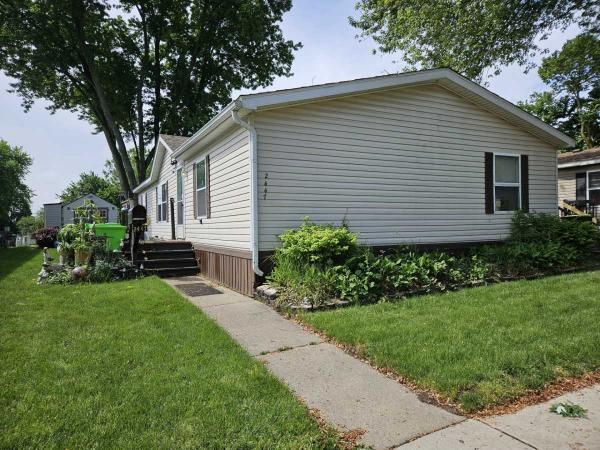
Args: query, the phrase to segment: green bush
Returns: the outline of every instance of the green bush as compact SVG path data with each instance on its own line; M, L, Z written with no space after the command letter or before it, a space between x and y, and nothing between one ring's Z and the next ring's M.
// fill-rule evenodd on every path
M296 305L305 302L309 303L314 306L320 306L335 296L335 291L333 290L334 280L334 276L333 269L320 267L313 263L301 262L296 259L281 253L276 259L276 263L272 272L267 278L270 283L279 288L278 303L281 305Z
M525 213L518 210L513 217L511 225L511 232L508 243L539 243L540 241L557 243L563 246L572 246L582 257L588 256L592 248L600 243L600 232L597 226L589 220L567 219L562 219L555 215L539 213Z
M513 217L511 227L511 234L505 244L493 246L486 246L476 251L479 256L493 265L498 276L523 276L536 274L551 273L570 267L578 266L589 257L593 248L600 243L600 232L597 227L589 221L562 219L554 215L530 213L525 213L518 211Z
M298 229L287 230L278 237L283 244L276 252L275 257L288 257L301 262L323 264L340 264L355 253L358 248L358 242L357 235L353 233L344 225L340 226L315 224L310 223L306 217Z
M318 306L334 296L355 303L371 303L386 298L394 298L420 293L449 290L482 283L489 279L555 272L565 268L580 265L600 241L600 231L590 222L563 220L554 215L517 212L513 217L510 236L505 244L481 247L469 255L457 256L444 252L417 252L408 248L400 248L388 255L374 255L370 249L359 249L356 235L350 232L346 226L318 225L305 221L298 229L285 231L280 237L283 245L274 254L274 269L267 280L280 288L282 301L286 303L308 302Z
M418 293L448 290L467 285L471 285L483 282L489 274L489 266L476 256L468 257L458 257L442 252L421 253L405 249L401 249L391 256L376 256L366 249L363 254L348 261L348 265L335 267L336 279L336 285L335 289L340 298L357 303L371 303L383 298L393 298Z

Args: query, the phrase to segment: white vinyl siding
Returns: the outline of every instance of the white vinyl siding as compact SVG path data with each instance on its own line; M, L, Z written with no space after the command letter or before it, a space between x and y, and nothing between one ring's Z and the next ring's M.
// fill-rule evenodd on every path
M157 182L146 189L144 192L146 198L147 218L149 223L147 235L154 238L171 239L171 224L167 221L157 221L157 212L156 208L157 202L156 194L158 189L167 182L168 190L166 197L168 206L169 204L168 199L175 194L176 184L176 166L171 165L171 152L167 149L165 149L161 166L159 178ZM169 214L167 207L167 214Z
M556 170L556 151L552 146L440 86L424 85L253 113L258 139L259 250L270 250L278 246L277 235L287 229L296 227L305 216L318 223L340 223L345 219L364 244L379 245L489 241L504 239L508 233L512 214L485 215L484 153L489 152L529 156L529 189L530 211L557 213Z
M210 144L187 162L184 171L184 193L186 213L185 230L185 238L196 244L224 247L231 249L250 250L250 180L249 144L248 131L237 127L232 131L226 134L215 142ZM192 166L193 162L203 161L207 154L210 158L210 165L209 184L211 213L209 218L203 217L194 218L193 209L193 173ZM197 204L203 200L197 199ZM200 208L206 208L204 203Z

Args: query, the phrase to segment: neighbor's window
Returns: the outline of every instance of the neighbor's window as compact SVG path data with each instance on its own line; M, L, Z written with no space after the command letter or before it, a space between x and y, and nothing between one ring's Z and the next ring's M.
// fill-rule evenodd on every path
M596 204L596 205L600 205L600 171L595 171L591 172L588 172L588 184L587 182L588 190L588 199Z
M201 218L206 216L207 211L206 210L206 161L202 160L196 164L196 199L197 217Z
M158 221L166 221L167 219L168 208L167 207L167 200L168 196L167 183L163 183L158 190L157 213L157 217Z
M100 216L103 223L107 223L108 221L108 208L98 208L98 212Z
M183 185L182 170L181 168L177 170L176 178L177 180L177 224L183 224L183 217L184 213L183 202Z
M521 188L520 181L520 156L494 154L494 199L495 211L514 211L520 208L520 192Z

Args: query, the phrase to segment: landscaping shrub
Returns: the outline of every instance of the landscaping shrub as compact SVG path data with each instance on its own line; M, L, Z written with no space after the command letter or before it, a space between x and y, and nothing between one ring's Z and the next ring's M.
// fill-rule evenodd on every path
M332 268L322 267L313 263L301 262L287 255L280 255L277 259L274 269L268 278L269 282L279 287L279 293L277 301L279 305L296 305L302 303L307 303L313 306L320 306L335 296L334 285L334 279L335 275Z
M358 247L358 239L346 226L318 225L305 221L298 229L285 231L280 237L283 246L274 254L274 269L267 280L280 288L280 300L285 303L295 303L306 301L318 306L334 296L355 303L372 303L381 299L402 297L415 294L449 290L480 284L488 280L551 273L582 264L589 256L594 246L600 244L600 231L590 221L562 220L555 215L517 212L513 217L510 236L505 244L481 247L468 255L457 256L444 252L418 252L404 246L387 255L375 255L371 250Z
M35 236L36 243L39 248L43 248L46 247L50 248L54 247L54 244L57 239L57 235L58 229L56 228L43 228L36 231Z
M449 290L468 285L478 284L484 281L489 273L489 266L476 256L468 257L460 257L441 252L421 253L405 249L401 249L392 255L386 256L376 256L367 250L359 257L349 260L347 265L336 267L336 291L340 298L357 303L371 303L383 298L391 298L404 296L412 294Z
M357 235L351 232L346 225L337 227L333 225L325 225L310 223L306 217L298 229L287 230L278 237L283 244L276 252L276 257L289 257L302 262L322 264L341 264L358 250L358 242Z
M570 246L579 253L580 257L588 256L592 248L600 243L600 232L597 226L589 220L569 219L561 219L555 215L539 213L525 213L519 210L513 217L511 225L511 234L508 243L537 243L541 241L554 242L564 246Z
M514 216L512 220L510 237L504 245L484 246L475 253L492 264L499 277L512 276L524 276L537 274L552 273L563 269L580 265L589 257L593 248L600 243L600 232L597 227L589 221L562 219L556 216L547 214L525 213L518 211Z

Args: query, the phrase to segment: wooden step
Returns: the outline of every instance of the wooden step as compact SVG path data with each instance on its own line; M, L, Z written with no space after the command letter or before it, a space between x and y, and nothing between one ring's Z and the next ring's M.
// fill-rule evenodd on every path
M138 260L150 260L154 259L177 258L182 258L186 259L195 257L194 253L192 249L164 249L160 250L142 250L137 253Z
M194 257L176 258L166 257L168 258L156 259L151 259L140 261L140 264L144 266L142 267L146 270L150 269L167 268L171 267L175 268L182 267L192 267L197 266L196 260Z
M188 241L162 241L156 240L158 241L144 241L139 243L139 251L179 250L192 250L193 248L192 243Z
M198 275L199 271L197 266L190 266L188 267L169 267L150 269L146 269L144 272L148 275L156 275L162 278L183 276L190 275Z

